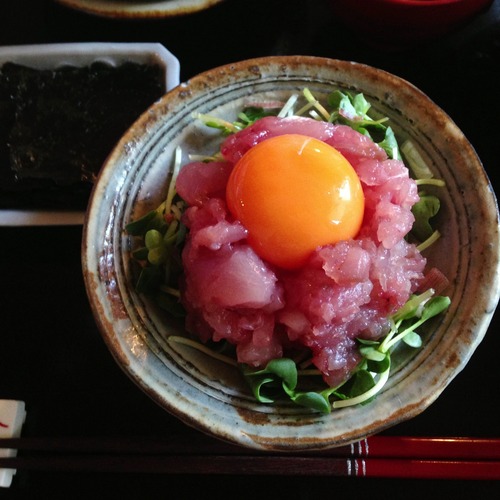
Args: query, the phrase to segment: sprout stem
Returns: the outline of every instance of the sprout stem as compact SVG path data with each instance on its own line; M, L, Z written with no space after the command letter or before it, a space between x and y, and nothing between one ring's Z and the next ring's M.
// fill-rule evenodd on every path
M234 359L224 355L218 353L214 351L200 343L190 339L180 336L175 336L173 335L168 337L167 341L180 344L191 347L215 359L222 361L227 364L233 366L238 367L238 362Z
M418 244L417 249L419 252L423 252L425 250L437 241L440 237L440 231L436 230L431 234L432 235L419 245Z
M438 179L432 178L433 179L427 178L423 178L419 179L415 180L416 185L420 186L425 185L431 185L435 186L442 187L446 186L446 184L442 179Z
M293 107L298 99L298 95L297 94L293 94L287 101L283 107L280 111L277 116L280 118L288 117L290 113L293 109Z
M176 192L175 185L176 187L176 180L181 166L182 154L182 150L178 145L175 150L174 163L172 174L172 178L170 182L165 203L164 209L165 213L169 213L172 203L174 197Z
M381 374L379 379L375 385L371 389L360 395L349 399L333 401L332 408L340 408L344 407L353 406L364 402L368 400L377 394L383 387L386 383L389 378L390 368Z

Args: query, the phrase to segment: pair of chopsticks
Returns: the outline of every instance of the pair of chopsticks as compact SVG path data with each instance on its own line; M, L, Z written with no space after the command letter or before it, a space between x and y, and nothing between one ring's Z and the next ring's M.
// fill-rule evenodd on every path
M187 440L181 437L165 439L143 438L39 438L29 437L0 439L0 448L17 449L18 455L13 457L0 458L0 468L60 472L105 472L187 474L343 476L361 477L500 480L500 439L454 438L437 438L373 436L352 444L326 450L296 454L284 453L266 453L211 440L195 439L190 436Z

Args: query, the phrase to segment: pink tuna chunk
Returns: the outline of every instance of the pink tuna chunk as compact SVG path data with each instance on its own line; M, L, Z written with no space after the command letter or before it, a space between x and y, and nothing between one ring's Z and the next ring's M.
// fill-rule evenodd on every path
M190 205L200 205L210 198L225 198L225 190L228 179L233 166L226 162L192 162L181 169L177 177L176 184L177 193Z

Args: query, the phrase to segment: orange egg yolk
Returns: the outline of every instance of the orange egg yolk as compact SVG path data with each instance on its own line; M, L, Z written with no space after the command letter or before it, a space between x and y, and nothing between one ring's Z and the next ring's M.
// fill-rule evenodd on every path
M236 164L229 178L226 190L226 199L229 210L248 230L248 242L259 256L270 263L285 269L294 269L303 265L317 247L353 238L359 231L364 216L364 196L358 176L351 165L339 151L320 140L296 134L287 134L267 139L251 148Z

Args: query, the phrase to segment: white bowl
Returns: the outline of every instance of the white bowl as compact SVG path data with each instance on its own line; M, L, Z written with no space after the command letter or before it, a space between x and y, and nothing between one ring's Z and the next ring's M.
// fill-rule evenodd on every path
M355 441L417 415L430 405L464 367L485 333L499 298L499 231L496 199L482 166L471 145L447 115L411 84L385 72L357 63L310 57L292 56L263 58L240 62L208 71L177 87L141 117L122 139L107 161L96 185L87 215L82 248L83 270L90 302L104 339L119 365L153 400L188 424L224 440L253 448L269 450L299 450L327 448ZM193 119L193 111L233 119L238 109L252 101L284 99L306 86L317 96L324 96L334 88L364 93L375 109L390 118L393 129L400 138L411 138L436 175L446 181L439 226L442 237L426 256L449 277L451 284L446 293L451 297L451 307L425 328L425 346L413 353L401 351L393 355L394 367L388 384L370 405L340 409L324 415L284 403L271 406L255 403L237 371L186 347L174 347L165 340L169 334L183 335L183 325L158 311L152 303L134 291L130 252L131 242L123 229L128 222L158 205L164 191L175 147L181 145L185 153L213 153L216 144L214 135Z

